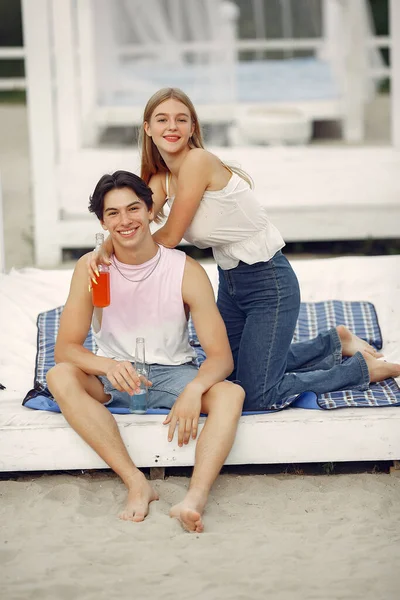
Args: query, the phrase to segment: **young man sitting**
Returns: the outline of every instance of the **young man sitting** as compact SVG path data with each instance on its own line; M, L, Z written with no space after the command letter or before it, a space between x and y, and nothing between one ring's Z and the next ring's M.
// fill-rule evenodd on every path
M157 494L129 456L114 418L106 406L113 403L128 406L129 398L139 387L140 381L132 365L136 337L144 337L146 341L146 360L150 365L149 407L171 409L164 423L168 425L168 440L172 442L176 426L179 447L196 438L200 412L207 413L207 419L197 442L194 468L188 491L183 501L172 508L170 515L179 519L186 530L199 532L203 530L202 514L211 488L232 446L245 395L241 387L224 380L232 372L233 362L224 324L216 306L212 287L203 267L180 251L159 246L153 240L149 226L153 216L152 191L140 178L130 172L118 171L111 175L104 175L97 184L90 202L89 210L97 215L103 228L109 232L114 246L114 254L110 270L111 304L103 309L93 308L91 295L88 291L86 255L78 261L73 274L69 295L62 314L55 352L56 364L47 374L48 385L64 416L71 426L122 479L128 490L128 499L120 518L140 522L148 513L150 502L158 499ZM199 369L193 365L194 352L189 343L187 319L189 311L207 357ZM96 356L83 346L91 324L99 350Z

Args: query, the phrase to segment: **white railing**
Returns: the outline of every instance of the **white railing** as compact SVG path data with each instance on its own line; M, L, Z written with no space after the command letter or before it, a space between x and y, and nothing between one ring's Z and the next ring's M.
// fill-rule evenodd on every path
M323 38L288 38L284 39L236 39L234 45L237 51L301 50L320 50L326 42ZM170 49L170 44L154 42L150 44L126 44L117 48L117 55L122 58L137 57L144 53L155 53L160 54L165 50ZM221 42L206 42L179 42L178 51L181 53L212 52L216 49L223 49L225 45ZM380 48L391 47L391 39L387 36L375 36L366 40L366 46L371 47Z
M25 49L22 47L0 47L0 59L24 59L25 57Z
M6 77L8 78L0 78L0 91L26 90L26 78ZM24 47L0 47L0 60L8 60L13 59L17 60L21 59L25 60L26 54Z
M240 52L247 51L251 51L259 53L263 51L286 51L307 50L318 52L324 48L325 42L324 38L289 38L287 39L249 39L235 40L234 45L234 51L236 55ZM155 55L159 56L171 48L167 44L153 43L151 44L128 44L118 47L116 51L118 57L122 59L131 58L139 58L143 56ZM224 49L224 44L220 42L184 42L179 44L177 50L180 55L191 54L210 54ZM366 46L370 48L391 48L391 39L387 36L374 36L365 41ZM383 66L381 67L368 67L368 77L375 79L386 77L391 78L391 66Z
M254 51L305 50L320 51L325 43L323 38L289 38L285 39L238 39L233 43L236 53L243 51ZM117 53L120 58L138 57L144 54L158 54L169 47L164 44L131 44L122 46L117 49ZM210 53L223 49L224 45L220 43L189 42L179 44L179 53L183 54L187 53L191 54L201 52ZM0 91L11 90L26 90L26 79L19 77L10 77L8 78L0 78ZM25 59L27 54L24 47L0 47L0 60ZM391 48L391 38L387 36L376 36L370 38L365 42L368 47L381 48ZM374 78L391 77L391 69L389 65L378 69L370 69L369 75Z

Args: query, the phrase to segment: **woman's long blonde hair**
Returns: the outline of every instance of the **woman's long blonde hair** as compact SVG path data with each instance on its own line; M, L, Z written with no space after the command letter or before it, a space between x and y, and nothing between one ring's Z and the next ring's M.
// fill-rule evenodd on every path
M200 123L194 106L191 100L183 91L178 88L163 88L156 92L148 101L145 107L143 117L143 122L139 136L139 145L141 148L141 178L148 184L152 176L157 173L167 173L169 171L152 138L147 135L144 130L144 122L149 123L152 115L157 106L163 102L171 98L181 102L189 109L192 121L194 125L194 130L188 144L192 148L204 148L203 138ZM231 171L235 172L253 187L253 183L249 175L240 168L223 164Z

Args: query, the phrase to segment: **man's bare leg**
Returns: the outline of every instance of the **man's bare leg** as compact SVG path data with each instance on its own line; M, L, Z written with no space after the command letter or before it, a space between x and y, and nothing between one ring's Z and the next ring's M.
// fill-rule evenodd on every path
M376 350L369 344L365 341L353 334L348 328L343 325L338 325L336 329L341 341L342 347L342 356L352 356L358 351L369 353L371 355L376 358L384 356Z
M201 411L208 415L205 423L197 442L195 457L195 465L187 494L182 502L172 507L170 516L179 519L185 529L194 532L203 532L203 525L202 516L211 487L218 475L232 447L234 440L238 423L242 410L244 398L244 391L237 385L227 382L222 382L214 385L203 397Z
M65 363L59 363L48 372L47 377L49 388L57 402L65 418L71 426L122 479L128 490L128 499L125 507L119 515L122 520L143 521L148 513L150 501L158 500L158 495L132 461L122 440L116 421L109 411L103 404L109 400L109 396L105 394L101 383L96 377L88 375L73 365Z

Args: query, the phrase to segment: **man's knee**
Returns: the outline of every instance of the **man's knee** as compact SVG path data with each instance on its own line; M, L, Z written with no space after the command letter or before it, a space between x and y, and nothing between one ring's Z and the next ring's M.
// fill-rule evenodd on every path
M243 388L239 385L228 381L223 381L213 386L210 391L212 396L209 406L209 412L213 410L213 408L221 410L227 415L229 415L235 418L239 418L242 412L245 395Z
M64 388L66 383L74 380L78 380L81 373L82 373L79 368L69 363L58 363L50 369L47 373L46 378L48 386L50 390L53 394L60 388Z

